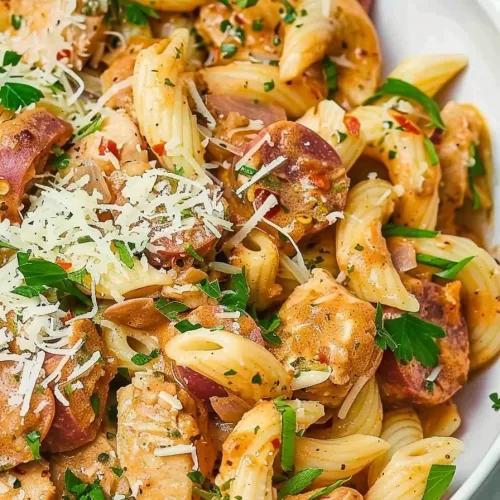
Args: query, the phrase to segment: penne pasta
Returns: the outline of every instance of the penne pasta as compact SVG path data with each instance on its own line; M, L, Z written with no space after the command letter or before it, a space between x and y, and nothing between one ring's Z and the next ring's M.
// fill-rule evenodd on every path
M461 425L461 418L455 403L451 399L443 403L432 407L423 407L418 410L419 415L422 425L424 437L431 437L436 436L449 437L453 435Z
M345 219L339 222L337 232L337 260L340 268L347 280L347 287L360 298L372 302L377 302L413 312L418 311L419 305L415 297L407 291L392 263L391 257L381 231L382 224L386 223L392 214L397 198L395 189L386 181L376 179L359 183L350 191L345 211Z
M203 5L209 3L209 0L138 0L137 3L138 3L156 10L163 11L186 12L190 12Z

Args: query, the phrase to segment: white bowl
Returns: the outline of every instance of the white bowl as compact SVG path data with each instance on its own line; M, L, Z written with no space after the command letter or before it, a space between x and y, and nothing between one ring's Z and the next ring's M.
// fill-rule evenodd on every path
M500 36L500 0L376 0L373 15L381 39L385 75L404 58L411 55L433 53L464 53L470 58L469 67L446 89L437 98L442 105L449 99L473 103L488 117L493 143L493 157L497 165L500 160ZM456 436L464 441L466 451L457 461L457 472L449 493L453 495L453 500L468 500L485 480L500 460L500 414L492 409L489 394L500 391L500 360L486 370L472 377L468 384L454 399L458 406L462 417L462 424ZM500 245L500 202L495 206L494 225L487 235L489 246ZM494 178L495 199L500 200L499 169Z

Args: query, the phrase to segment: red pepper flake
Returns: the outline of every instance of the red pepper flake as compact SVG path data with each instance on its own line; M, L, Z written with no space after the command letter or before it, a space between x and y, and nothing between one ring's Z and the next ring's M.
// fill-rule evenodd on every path
M69 58L71 55L71 50L69 49L64 49L58 52L56 57L58 61L63 60L61 59Z
M279 449L281 444L280 440L279 438L275 438L272 440L272 444L274 448L275 449Z
M271 208L265 215L266 218L271 218L278 214L281 208L279 201L279 196L266 189L262 188L255 188L255 203L256 209L259 209L261 205L265 202L268 197L273 194L278 198L278 204Z
M61 320L64 324L66 323L75 317L75 316L72 311L68 311L61 319Z
M394 117L395 119L404 130L410 133L417 135L421 135L421 132L419 128L410 120L403 115L394 113Z
M320 189L324 191L328 191L330 188L331 183L326 174L313 174L311 175L310 176L310 181L316 186Z
M361 126L359 121L356 117L349 115L345 114L344 117L343 122L347 129L348 133L352 136L357 136L359 135Z
M165 147L165 143L161 143L152 146L152 150L158 155L160 156L164 156L166 152Z
M100 155L104 155L109 152L115 156L116 158L120 159L120 153L117 146L115 142L104 137L102 137L101 140L99 147L99 153Z
M67 271L72 268L72 263L63 261L58 259L57 258L55 263L58 265L58 266Z

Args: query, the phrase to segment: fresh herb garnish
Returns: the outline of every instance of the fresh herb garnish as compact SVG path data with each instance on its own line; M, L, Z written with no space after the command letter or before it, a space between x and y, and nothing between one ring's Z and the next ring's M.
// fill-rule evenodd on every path
M14 246L7 242L0 240L0 248L5 248L17 251L18 250L19 250L18 248Z
M167 318L172 321L176 321L179 319L178 314L179 313L187 311L189 307L182 303L177 301L168 301L164 298L161 298L154 303L156 309L162 313Z
M184 248L188 254L192 257L197 261L201 263L204 263L204 259L197 253L192 244L184 244Z
M14 29L19 30L21 27L23 19L23 17L18 15L13 14L11 17L11 24Z
M74 138L75 142L79 141L88 136L98 131L102 128L104 122L104 118L101 114L97 114L92 120L92 121L80 129L76 134Z
M424 137L424 145L430 160L432 166L438 165L439 163L439 157L437 153L434 145L431 140L426 137Z
M238 170L238 174L240 174L244 175L248 177L252 177L258 172L257 170L246 165L244 165Z
M433 274L436 276L445 279L451 280L455 279L457 275L475 256L471 256L463 259L458 262L429 255L425 254L416 254L416 258L417 262L431 266L436 267L443 269L444 270Z
M91 406L96 417L99 417L100 413L100 399L98 394L94 393L90 398L90 400Z
M281 345L282 343L281 339L275 332L281 323L281 319L276 315L272 315L270 318L258 321L258 324L261 329L261 334L264 340L269 343L275 345Z
M376 344L380 349L385 350L389 348L394 352L398 346L397 344L389 333L384 327L383 314L383 309L381 304L377 302L376 311L376 333L375 340Z
M456 465L441 465L433 464L430 469L424 494L422 500L437 500L441 499L451 483L453 479L456 469Z
M128 268L132 269L134 266L134 261L130 252L129 246L122 241L118 240L113 240L113 243L118 252L120 259Z
M474 164L468 168L468 180L469 188L471 192L473 205L473 210L477 210L481 208L481 199L475 185L474 181L475 177L482 176L486 174L486 170L480 156L479 151L477 144L472 145L472 157L474 160Z
M323 469L315 468L308 468L301 471L296 474L285 483L280 489L277 496L278 500L280 500L289 495L293 495L301 493L308 486L323 473Z
M22 285L17 287L12 290L12 293L29 298L37 297L39 295L44 291L46 290L46 288L42 286L34 286Z
M221 47L221 52L223 59L228 59L234 56L239 48L234 44L230 43L222 43L220 49Z
M164 80L164 84L167 86L171 87L175 87L175 85L169 78L165 78Z
M21 55L13 51L7 51L5 52L3 60L3 66L7 66L9 65L16 66L20 61L22 57Z
M262 31L263 29L263 20L261 19L257 19L253 21L252 26L253 31Z
M133 357L132 355L131 361L135 364L139 366L142 366L148 363L159 356L160 353L158 349L153 349L149 355L148 354L140 353L136 353Z
M125 5L125 15L127 20L131 23L136 25L143 26L148 24L148 17L150 17L158 19L159 17L158 13L150 7L134 2L127 2Z
M431 98L411 84L402 80L392 78L388 78L386 82L382 86L375 94L365 101L365 104L369 104L374 102L385 95L395 95L404 97L413 100L422 105L429 115L431 119L430 126L436 127L442 130L446 129L444 122L442 120L438 104Z
M52 153L54 154L54 158L51 163L57 170L62 170L67 168L70 162L70 158L68 154L61 148L57 146L53 146Z
M252 377L251 382L252 384L261 385L262 383L262 378L260 374L258 373L257 373Z
M43 93L37 88L21 83L5 82L0 89L0 101L3 107L9 110L15 111L19 109L30 105L37 102L44 97Z
M289 472L293 470L295 457L295 447L296 415L295 409L283 401L282 397L274 399L274 404L277 410L281 415L282 426L281 453L281 467L285 472Z
M41 459L40 452L40 439L41 435L39 431L33 431L26 435L26 441L33 454L33 459L36 460Z
M270 80L272 81L265 82L264 85L264 90L265 92L269 92L275 88L275 85L274 80Z
M242 8L246 8L251 7L257 5L258 1L259 0L236 0L238 6Z
M489 395L489 398L492 402L493 403L492 408L496 411L500 410L500 398L498 394L496 392Z
M115 475L120 478L123 475L124 471L122 468L115 467L111 467L112 470Z
M394 351L395 356L398 361L410 363L414 358L426 367L434 367L438 365L438 357L440 353L440 349L435 340L446 336L444 330L438 325L421 319L408 313L403 313L400 317L386 320L383 323L386 332L390 335L397 346Z
M323 59L322 63L325 75L327 86L328 92L327 97L330 101L334 99L334 95L337 90L338 86L338 68L335 62L334 63L327 54ZM341 142L339 139L339 143Z
M194 324L189 321L189 320L185 319L181 321L174 324L175 327L180 333L184 333L190 331L196 330L202 328L201 324L198 323Z
M340 487L351 479L351 477L345 479L339 480L332 484L313 494L306 500L317 500L329 494Z
M290 24L294 22L296 19L296 12L294 8L290 3L288 0L280 0L283 5L284 5L285 9L285 12L283 17L282 15L283 20L286 24Z
M207 279L205 279L195 285L203 292L208 296L214 299L219 299L221 296L221 291L219 281L215 280L211 282Z
M98 481L90 484L85 483L79 478L69 469L66 469L64 478L65 482L65 488L68 492L73 494L77 500L105 500L105 496L101 487L98 483Z
M382 226L382 235L387 238L388 237L397 236L413 238L431 238L435 237L440 234L439 231L435 231L415 228L404 226L400 226L395 224L389 223Z
M248 284L245 275L245 270L243 269L241 273L232 275L230 282L229 289L223 292L220 304L225 306L231 310L240 310L245 311L250 295Z

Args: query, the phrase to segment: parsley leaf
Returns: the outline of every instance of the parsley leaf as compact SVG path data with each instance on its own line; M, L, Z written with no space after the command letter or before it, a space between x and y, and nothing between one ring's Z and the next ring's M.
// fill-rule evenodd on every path
M281 319L276 315L272 315L270 318L258 321L258 324L261 329L261 334L264 340L269 343L275 345L281 345L282 343L281 339L275 332L281 323Z
M474 159L474 163L468 170L468 178L469 188L471 192L473 200L473 210L477 210L481 208L481 200L479 194L476 189L474 182L474 177L482 176L486 174L486 170L480 156L479 151L477 144L474 144L472 148L472 158Z
M246 8L251 7L257 5L258 1L259 0L236 0L237 5L242 8Z
M9 65L16 66L20 61L22 57L21 55L13 51L6 51L4 55L3 64L3 66L7 66Z
M210 283L208 279L205 279L195 285L203 292L208 296L215 299L219 299L221 296L221 291L219 283L216 279Z
M96 417L98 417L100 414L100 399L98 394L96 392L94 395L93 393L90 399L91 406Z
M187 311L189 308L184 304L180 302L176 301L168 301L164 298L161 298L154 303L156 309L162 313L167 318L172 321L177 321L179 318L178 313Z
M45 287L41 286L34 286L22 285L17 287L12 290L12 293L23 296L29 298L37 297L39 295L45 290Z
M93 118L91 122L84 126L75 134L74 139L75 142L80 140L98 131L102 128L104 120L103 116L100 113Z
M451 483L453 479L456 469L456 465L441 465L433 464L431 467L427 480L425 491L422 500L437 500L441 499Z
M187 253L197 261L204 264L204 259L197 253L192 244L185 244L184 247Z
M442 130L446 129L441 117L439 107L437 103L423 92L411 84L402 80L392 78L388 78L386 82L381 87L373 96L366 100L364 104L369 104L374 102L384 95L396 95L408 98L421 104L431 118L430 126L438 128Z
M426 137L424 137L424 145L428 155L431 162L431 165L434 166L439 164L439 158L434 145L431 140Z
M122 241L118 240L113 240L113 243L118 252L120 259L128 268L132 269L134 266L134 262L131 254L129 248L129 246Z
M413 238L424 238L428 237L431 238L435 237L440 234L439 231L435 231L422 229L413 228L405 226L400 226L395 224L389 223L382 226L382 235L385 237L397 236Z
M345 479L336 481L332 485L328 486L321 490L313 494L306 500L317 500L321 498L322 498L335 490L340 487L351 479L351 477Z
M47 286L53 285L67 278L67 273L63 268L56 264L42 259L34 259L30 260L23 258L28 254L18 253L19 267L19 272L23 275L26 285L35 287L44 285Z
M248 301L250 296L250 293L247 281L245 275L245 270L243 269L241 273L232 275L231 277L229 290L224 290L220 304L225 306L232 310L245 310Z
M13 14L11 17L11 24L14 29L19 30L21 27L23 19L23 17L18 15Z
M0 240L0 248L5 248L17 251L18 250L19 250L18 248L5 241Z
M85 483L68 468L65 472L64 478L65 482L65 488L68 492L73 494L77 500L105 500L104 492L97 481L91 484Z
M496 392L489 395L489 398L492 402L493 403L492 408L496 411L500 410L500 398L498 394Z
M300 471L287 481L280 489L278 493L278 500L282 500L285 496L299 494L323 473L323 469L315 468L308 468Z
M376 311L376 330L375 343L380 349L385 350L389 347L393 352L397 349L398 345L394 340L388 331L384 328L383 313L383 309L381 304L377 302Z
M280 0L281 2L285 7L285 14L286 15L282 16L283 20L286 24L290 24L294 22L296 19L296 12L294 8L290 3L288 0Z
M150 7L134 2L128 2L125 6L125 14L127 21L133 24L141 26L148 24L148 17L150 17L158 19L159 17L158 13Z
M31 450L33 455L33 459L36 460L41 459L40 452L40 439L41 435L39 431L32 431L31 433L27 434L26 439L28 445Z
M0 101L3 107L9 110L15 111L21 107L21 108L37 102L44 97L43 93L37 88L21 83L6 82L0 89Z
M196 330L202 328L201 324L198 323L194 324L189 321L189 320L185 319L181 321L174 324L175 327L180 333L184 333L190 331Z
M154 349L150 354L138 353L133 356L132 355L131 361L135 364L139 366L142 366L148 363L159 356L160 352L158 349Z
M394 351L395 356L398 361L409 362L414 358L426 367L437 367L440 350L435 340L436 339L445 337L445 332L440 326L422 319L405 312L400 317L383 321L386 330L398 346Z
M324 56L322 63L326 79L328 93L327 97L329 100L333 100L335 92L337 91L338 85L338 69L336 63L331 60L329 56Z
M235 44L229 43L222 43L220 47L223 59L229 59L235 55L238 49L238 48Z

